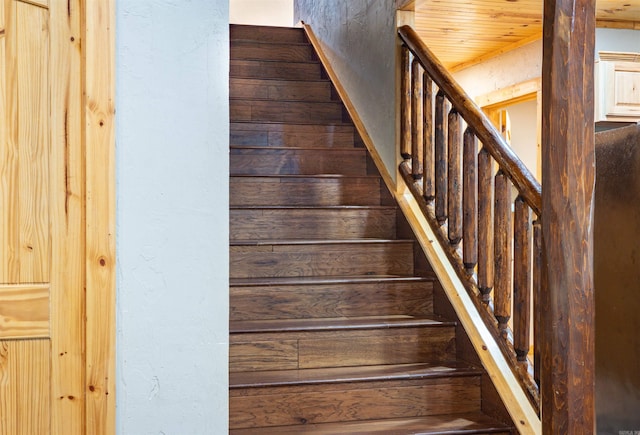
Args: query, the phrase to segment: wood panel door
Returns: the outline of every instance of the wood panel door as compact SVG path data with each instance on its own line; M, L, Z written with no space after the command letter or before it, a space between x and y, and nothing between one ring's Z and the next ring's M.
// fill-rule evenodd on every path
M112 3L75 0L0 0L0 435L110 433L114 402L108 395L113 392L113 303L103 305L105 321L98 334L91 320L99 286L90 286L99 268L112 269L113 251L111 196L102 197L90 196L96 184L106 182L106 193L112 184L110 142L106 147L106 159L96 165L94 148L100 143L92 135L95 128L90 124L94 111L103 107L99 99L88 104L93 91L89 64L92 46L100 31L86 32L97 3L108 5ZM112 272L106 272L109 279L100 297L110 301L114 294ZM112 132L112 110L106 110L101 126ZM99 262L89 261L90 255L105 240ZM106 217L108 224L96 223L96 213ZM105 336L96 343L90 341L97 335ZM95 363L95 354L102 355L102 361ZM111 58L110 47L106 46L106 58Z

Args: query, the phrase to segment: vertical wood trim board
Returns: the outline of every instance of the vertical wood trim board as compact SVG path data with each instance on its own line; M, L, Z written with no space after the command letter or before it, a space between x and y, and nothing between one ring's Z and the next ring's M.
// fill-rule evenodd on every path
M86 151L86 363L87 398L86 403L86 434L115 434L115 211L115 140L114 136L115 56L115 1L88 1L84 3L85 17L83 33L85 88L84 134Z
M50 192L51 201L50 212L52 239L52 268L50 273L51 293L51 330L63 332L51 334L51 394L53 398L51 413L52 434L81 435L85 433L85 361L84 356L85 330L84 323L85 315L84 202L85 192L84 143L82 134L83 103L83 92L81 38L81 0L57 0L50 3L50 74L52 78L50 90L51 119Z

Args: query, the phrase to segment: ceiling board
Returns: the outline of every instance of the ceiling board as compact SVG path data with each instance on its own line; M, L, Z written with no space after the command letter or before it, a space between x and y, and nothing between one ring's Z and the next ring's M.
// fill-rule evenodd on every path
M542 0L415 0L411 6L415 8L415 29L431 49L446 67L454 70L476 63L538 39L542 33ZM596 15L601 27L640 28L640 0L596 0Z

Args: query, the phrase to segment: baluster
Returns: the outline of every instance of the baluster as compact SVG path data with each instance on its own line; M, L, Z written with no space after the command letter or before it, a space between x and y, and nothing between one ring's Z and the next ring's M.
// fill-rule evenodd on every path
M540 355L541 311L541 295L543 282L542 271L542 228L540 219L536 219L533 224L533 301L534 319L533 326L534 348L534 379L538 386L540 385Z
M435 215L438 222L441 226L446 221L447 217L447 150L447 146L445 126L447 114L445 95L441 89L436 96L435 121L435 174L436 178L435 195Z
M424 145L423 156L424 160L423 169L423 195L427 201L433 200L435 196L434 175L434 161L433 138L433 82L425 71L423 79L424 92L423 97L423 110L424 124L423 133Z
M511 205L509 183L506 175L500 170L495 177L495 193L494 250L495 271L494 292L494 315L498 322L498 327L502 332L503 337L506 338L506 330L511 314L511 290L512 292L511 277Z
M514 309L513 315L514 347L519 362L527 362L527 356L530 346L530 328L531 276L532 258L531 235L531 217L530 208L519 195L515 202L514 225Z
M494 268L493 205L493 191L492 158L487 150L484 148L478 153L478 287L481 294L482 302L488 304L490 300L490 294L493 288L494 282Z
M462 138L460 124L460 116L454 108L449 112L448 121L448 225L448 234L449 240L452 245L457 245L460 241L462 237L462 183L461 160L461 144Z
M401 155L404 160L411 158L411 120L410 116L411 100L410 53L408 48L404 45L402 46L401 73Z
M478 188L477 183L477 138L471 129L467 128L464 133L463 158L463 263L468 274L472 274L477 263L478 254L477 253L478 244L477 236L477 192Z
M411 67L411 86L412 90L411 101L411 138L412 146L411 150L412 166L412 174L414 179L421 179L423 172L423 120L422 109L423 103L421 66L418 59L414 58Z

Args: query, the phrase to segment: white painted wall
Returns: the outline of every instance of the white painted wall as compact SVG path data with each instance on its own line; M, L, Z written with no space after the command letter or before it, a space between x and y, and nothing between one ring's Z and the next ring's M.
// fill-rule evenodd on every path
M302 20L310 25L323 46L324 51L350 97L391 176L396 177L396 117L395 113L396 95L396 69L395 62L396 40L395 2L374 0L295 0L295 21Z
M640 30L620 29L598 28L596 31L596 40L595 47L596 59L599 59L598 54L601 51L608 51L629 52L640 53Z
M294 26L294 9L293 0L229 0L229 19L232 24L267 25L271 26L290 27Z
M228 0L191 0L187 6L182 0L117 0L116 58L117 224L117 434L227 434L228 282L228 55Z
M538 151L537 142L537 100L532 100L511 105L506 107L511 121L511 146L515 152L535 177L538 171L538 159L537 155Z

